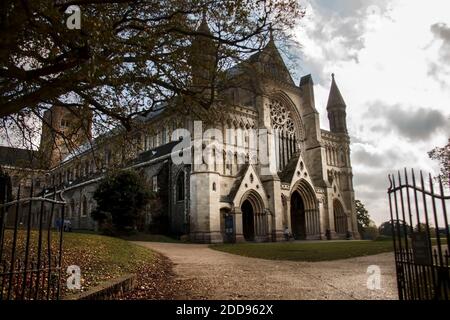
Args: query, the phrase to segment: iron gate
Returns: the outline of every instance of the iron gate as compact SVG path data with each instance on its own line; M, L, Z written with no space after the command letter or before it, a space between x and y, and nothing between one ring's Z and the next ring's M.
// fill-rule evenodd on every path
M430 175L424 179L421 171L417 182L413 169L409 175L405 168L404 174L389 175L390 185L388 192L391 220L391 224L396 266L398 291L400 300L449 300L450 290L449 245L449 224L447 214L447 209L450 196L445 194L446 190L440 178L436 181Z
M60 293L61 267L62 261L64 218L65 202L45 197L45 190L38 195L34 196L32 183L27 187L18 187L13 200L11 196L11 184L4 184L1 189L5 192L0 204L0 300L48 300L59 299ZM22 197L21 192L25 188L27 193Z

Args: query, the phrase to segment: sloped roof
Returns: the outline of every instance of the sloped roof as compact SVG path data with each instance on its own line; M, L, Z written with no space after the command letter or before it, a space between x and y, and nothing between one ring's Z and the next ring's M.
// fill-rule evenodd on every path
M163 156L172 153L173 149L176 145L180 143L180 141L173 141L166 144L159 146L156 148L147 151L140 154L137 160L138 162L149 161Z
M285 64L283 59L277 47L273 38L271 38L265 47L251 56L246 60L227 70L227 74L230 76L235 76L244 73L246 69L251 66L255 67L263 74L276 79L287 83L292 85L296 85L295 84L289 71Z
M0 146L0 165L24 168L39 169L42 167L40 163L37 151L18 148L9 147L5 146Z
M299 159L299 155L296 155L291 158L288 163L284 169L279 175L281 181L287 183L291 183L293 176L294 176L297 165Z
M235 181L228 195L224 200L231 201L235 198L236 194L238 191L244 177L245 177L245 173L246 173L249 166L249 164L244 164L239 171L237 175L238 177Z
M152 120L158 116L165 112L168 106L168 102L164 102L156 105L152 109L148 111L144 111L137 115L136 115L134 119L145 122L148 121Z

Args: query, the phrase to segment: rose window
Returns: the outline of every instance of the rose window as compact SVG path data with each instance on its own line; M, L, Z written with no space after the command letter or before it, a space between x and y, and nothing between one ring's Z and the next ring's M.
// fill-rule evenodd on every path
M294 123L291 118L288 118L287 122L286 123L286 127L287 131L291 134L294 134L295 132L295 127Z
M286 129L290 133L294 133L294 124L291 118L290 113L287 109L283 104L276 100L271 100L270 105L270 114L272 122L273 127L276 129Z

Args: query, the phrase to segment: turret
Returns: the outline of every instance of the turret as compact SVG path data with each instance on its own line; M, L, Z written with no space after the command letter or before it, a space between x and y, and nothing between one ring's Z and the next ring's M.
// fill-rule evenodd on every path
M332 74L332 82L328 101L327 108L329 123L331 132L347 134L348 133L347 129L346 118L346 105L338 87L336 83L334 74Z
M191 69L192 83L194 90L210 92L214 79L213 79L216 67L216 47L212 38L212 34L210 30L206 19L206 15L204 14L200 25L196 32L197 33L192 41L189 60L189 64Z

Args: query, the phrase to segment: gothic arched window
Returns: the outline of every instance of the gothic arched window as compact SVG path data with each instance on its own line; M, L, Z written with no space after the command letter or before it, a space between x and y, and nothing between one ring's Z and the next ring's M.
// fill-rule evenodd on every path
M88 206L86 196L84 196L82 197L81 208L81 216L84 217L88 215Z
M299 139L295 136L303 133L299 132L296 132L296 126L291 113L287 106L277 99L271 99L269 103L269 108L272 126L274 130L274 135L275 155L277 170L282 171L286 166L293 155L298 149L297 142Z

